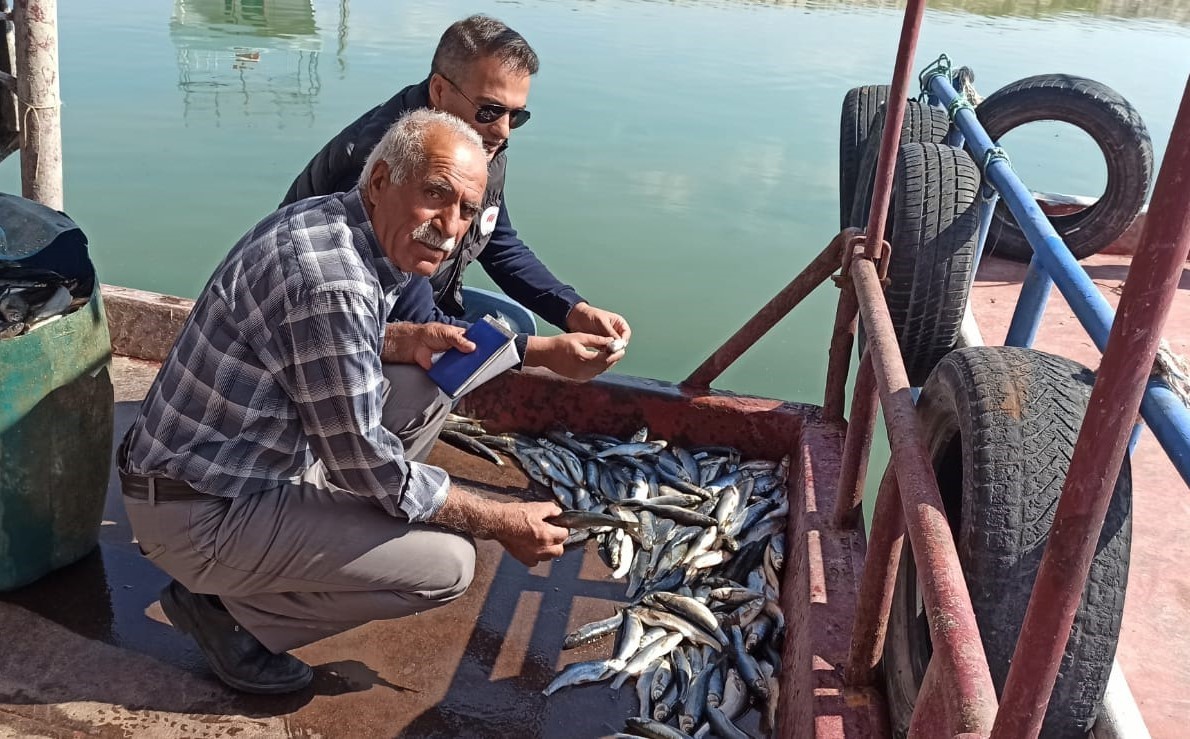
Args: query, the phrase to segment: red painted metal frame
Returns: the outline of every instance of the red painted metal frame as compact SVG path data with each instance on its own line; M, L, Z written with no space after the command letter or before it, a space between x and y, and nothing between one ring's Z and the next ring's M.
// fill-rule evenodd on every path
M844 243L856 232L852 229L847 229L837 235L815 259L718 349L687 377L683 384L693 387L708 387L728 367L823 282L827 280L839 265Z
M843 461L835 502L834 519L836 527L843 529L855 528L860 524L863 496L878 407L876 381L871 353L865 352L859 366L854 391L852 409L845 441Z
M890 465L886 469L880 485L873 515L873 521L880 521L880 526L874 526L868 544L866 561L862 576L846 675L847 683L854 686L875 685L877 668L882 656L905 533L904 517L900 493L894 468Z
M862 318L867 329L867 350L872 358L901 495L905 525L919 569L919 577L934 649L932 663L937 662L945 694L946 711L953 733L988 733L995 717L997 700L961 566L918 421L916 410L875 264L868 259L854 258L850 271L858 294ZM869 560L864 568L889 565ZM887 525L887 521L874 521L873 528Z
M857 331L858 304L854 289L844 272L842 276L836 277L840 290L828 358L828 366L823 407L823 417L833 421L841 421L844 417L845 400L851 357Z
M875 261L881 256L878 250L883 238L894 177L896 154L898 149L904 113L909 94L910 66L913 62L918 38L926 5L926 0L909 0L906 7L894 70L894 74L887 106L886 121L883 132L866 234L867 238L866 257ZM888 266L886 261L879 276L883 278Z
M1190 85L1188 81L1154 191L1140 246L1132 262L1079 435L1041 565L1005 685L1003 705L995 723L993 737L1013 738L1038 736L1084 586L1074 587L1085 582L1131 432L1130 424L1119 424L1119 419L1135 418L1160 340L1161 329L1169 313L1190 248Z

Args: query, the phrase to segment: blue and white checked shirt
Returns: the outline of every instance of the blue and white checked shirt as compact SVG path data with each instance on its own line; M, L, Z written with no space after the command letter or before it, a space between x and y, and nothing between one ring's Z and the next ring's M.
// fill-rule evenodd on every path
M124 472L175 479L209 494L231 497L262 491L295 479L317 459L323 461L333 484L359 495L373 497L390 514L421 522L434 514L445 501L450 477L441 469L405 459L401 441L381 425L383 380L380 357L386 318L411 276L397 270L383 255L357 189L348 192L303 200L277 211L258 224L235 245L208 282L154 382L127 437Z

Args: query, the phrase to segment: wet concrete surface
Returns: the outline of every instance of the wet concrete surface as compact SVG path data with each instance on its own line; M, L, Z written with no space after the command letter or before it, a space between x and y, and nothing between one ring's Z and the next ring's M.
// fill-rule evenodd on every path
M169 578L140 555L125 516L113 465L99 548L80 562L17 591L0 594L0 631L11 645L0 654L0 736L207 737L228 736L423 737L583 737L603 735L620 728L636 707L632 682L616 693L605 683L566 689L546 699L540 693L563 664L610 655L612 639L562 653L563 636L578 625L610 615L625 590L590 546L528 570L491 542L481 542L474 583L464 597L446 607L400 620L371 623L295 652L316 669L312 686L297 694L279 697L246 696L226 688L211 674L193 641L171 628L160 609L158 594ZM514 465L500 468L440 443L430 460L451 470L456 482L483 494L525 490L525 477ZM133 419L156 366L117 357L116 438L118 442Z

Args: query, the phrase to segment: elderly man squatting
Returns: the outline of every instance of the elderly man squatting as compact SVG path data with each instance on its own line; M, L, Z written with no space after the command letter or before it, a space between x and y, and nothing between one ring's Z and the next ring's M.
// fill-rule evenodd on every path
M162 607L174 626L194 637L218 678L239 691L286 693L308 685L313 670L287 651L373 620L395 618L441 605L461 596L471 582L475 557L473 537L494 539L526 566L559 555L568 531L543 521L560 510L552 503L499 503L476 497L452 485L445 471L424 463L450 405L423 373L432 353L452 346L472 350L458 326L437 325L398 340L384 335L385 318L414 276L432 273L478 213L487 173L481 141L465 123L445 113L422 110L406 115L386 133L365 165L358 186L339 194L303 200L269 215L236 244L207 283L120 448L120 468L129 520L144 554L175 579L161 592ZM382 365L382 355L403 363Z

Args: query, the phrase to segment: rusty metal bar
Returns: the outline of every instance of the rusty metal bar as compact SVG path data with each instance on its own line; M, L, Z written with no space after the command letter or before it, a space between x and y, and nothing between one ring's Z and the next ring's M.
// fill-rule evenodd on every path
M886 120L882 136L866 233L867 246L866 255L868 259L878 259L880 255L879 249L884 235L887 211L891 195L897 151L898 151L904 113L909 95L910 67L913 63L919 33L926 5L926 0L909 0L905 12L889 97L886 107Z
M870 686L875 685L877 668L882 656L896 581L900 562L905 530L901 499L894 468L891 464L886 467L878 492L857 603L848 665L845 675L847 685L851 687Z
M939 674L940 668L937 660L931 659L917 694L907 736L917 739L931 739L952 736L948 729L949 722L945 709L945 697Z
M865 351L860 363L855 384L851 414L845 439L835 503L834 524L836 528L848 530L856 528L860 523L866 476L878 408L878 396L871 352Z
M947 714L955 720L954 732L988 733L995 716L997 701L968 592L929 457L925 447L910 388L875 265L868 259L854 258L850 267L867 333L867 350L872 358L902 500L906 528L918 566L921 590L929 622L934 652L947 700Z
M842 421L845 405L845 399L851 356L857 330L858 304L853 285L845 278L840 280L840 290L828 358L828 368L822 413L825 420Z
M58 210L63 210L62 156L58 62L57 0L16 0L13 17L16 39L17 110L21 139L22 196Z
M708 387L725 370L833 273L840 266L843 243L856 231L850 228L837 235L817 257L720 347L684 380L684 384L696 387Z
M1133 258L1083 422L1004 689L1004 701L992 737L1021 738L1038 736L1107 510L1131 432L1131 424L1118 421L1136 417L1165 323L1190 249L1190 99L1190 84L1188 80L1162 167L1156 183L1138 251Z

